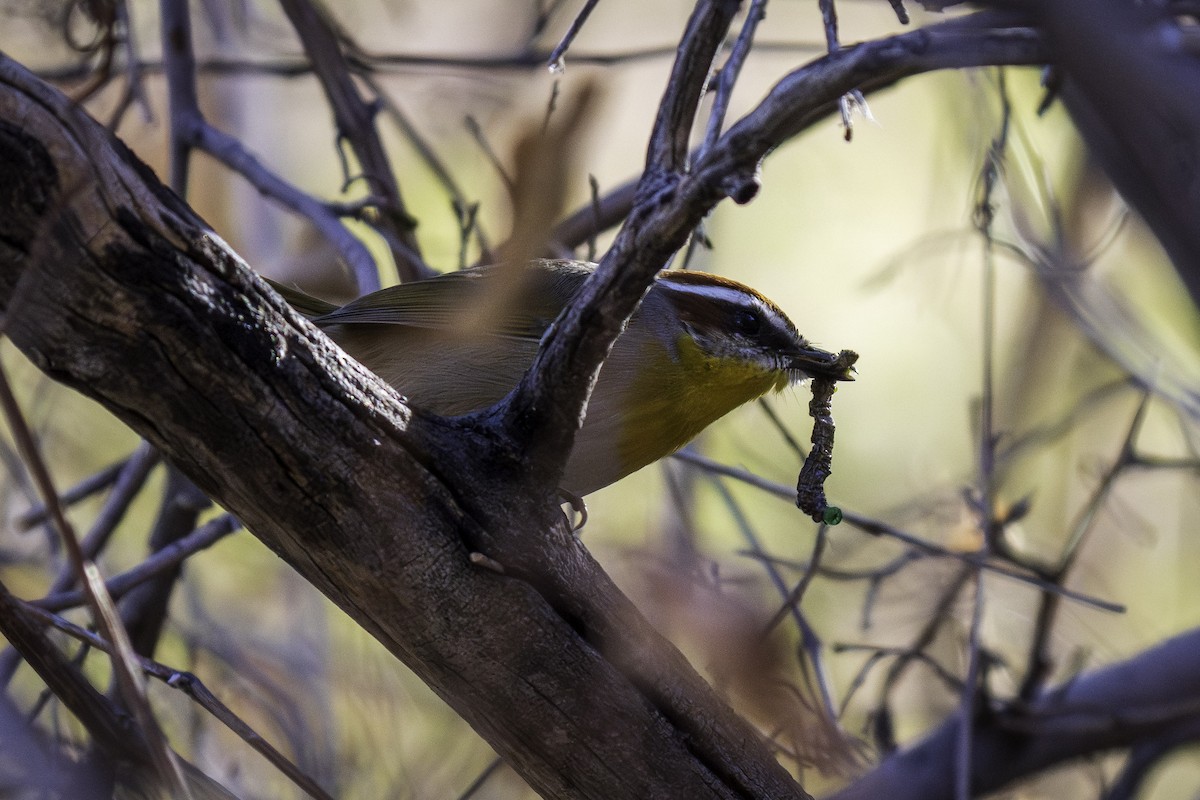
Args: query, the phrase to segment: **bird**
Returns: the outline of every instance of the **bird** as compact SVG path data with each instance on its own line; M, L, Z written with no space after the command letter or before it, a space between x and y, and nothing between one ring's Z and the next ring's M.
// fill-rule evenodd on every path
M852 361L809 344L779 307L754 289L723 276L688 270L663 270L657 275L600 370L558 489L567 496L583 497L680 449L716 420L745 403L813 377L833 381L853 380ZM540 259L524 264L474 267L380 289L339 307L272 281L287 301L333 339L342 349L400 392L412 404L444 416L462 415L492 406L512 390L532 363L542 337L564 307L576 296L597 265L581 261Z

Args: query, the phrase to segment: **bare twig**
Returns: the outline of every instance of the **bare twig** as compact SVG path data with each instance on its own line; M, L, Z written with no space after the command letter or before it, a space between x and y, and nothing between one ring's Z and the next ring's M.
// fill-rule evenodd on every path
M821 640L800 607L804 592L811 580L811 572L803 577L795 589L790 589L772 563L768 561L762 561L770 582L783 599L783 606L762 629L761 636L765 638L784 617L790 615L801 633L801 646L807 660L801 660L801 668L806 676L811 674L811 683L815 686L827 719L831 721L838 719L839 715L831 680L825 665ZM743 537L753 549L761 549L760 540L733 496L719 479L713 478L713 482L734 519ZM819 561L825 543L822 526L814 543L814 559Z
M151 576L144 579L124 597L121 608L121 618L135 652L141 655L152 657L167 619L168 607L174 587L182 574L181 559L170 566L164 565ZM213 505L211 500L171 464L168 469L159 510L149 537L149 548L154 553L172 549L174 545L194 532L201 514Z
M108 592L115 598L119 598L133 588L148 579L177 566L192 555L211 546L240 527L240 523L230 515L222 516L198 528L188 535L157 551L136 566L107 580L106 585ZM30 602L29 605L51 611L58 611L79 605L85 601L84 593L79 590L54 593Z
M411 280L430 275L431 271L423 262L414 231L416 223L408 214L396 179L375 127L375 108L362 98L353 82L350 66L340 44L347 39L324 10L305 0L281 0L281 4L298 35L318 77L333 112L339 136L344 137L354 151L372 193L388 199L375 226L390 244L396 267L402 280ZM377 277L374 284L359 286L363 292L379 287Z
M504 764L503 760L497 757L489 763L463 792L458 798L458 800L468 800L476 794L487 782Z
M171 136L171 187L182 197L186 197L191 149L200 148L243 176L263 194L276 200L285 207L309 219L343 258L363 291L379 287L378 270L366 247L341 224L336 215L320 201L306 194L271 171L238 140L208 124L199 108L195 82L196 66L192 45L190 19L187 0L161 0L164 65L170 102Z
M933 642L938 632L952 615L952 610L963 589L972 584L976 571L970 564L959 564L952 577L933 603L927 619L906 649L900 652L896 659L888 669L879 691L880 705L883 706L911 664L922 661L922 655ZM957 763L957 749L955 749L953 763ZM955 746L960 743L956 739Z
M832 646L832 650L837 653L868 652L870 656L856 674L851 682L843 699L843 707L848 706L853 696L865 682L871 670L880 664L887 658L906 658L928 667L938 678L948 691L961 693L963 686L961 679L926 652L905 648L886 647L868 644L838 643Z
M1002 112L999 129L986 154L980 177L980 193L975 212L976 227L982 238L983 272L981 298L981 389L976 510L982 535L979 553L985 558L993 552L1000 528L995 518L995 492L996 440L994 417L995 307L996 303L995 248L991 230L994 219L993 195L1003 168L1011 114L1004 73L1001 68L998 89ZM962 721L956 746L954 781L956 800L969 800L971 794L972 724L977 708L977 697L981 690L982 628L984 619L985 593L980 571L975 571L974 591L967 645L967 666L961 693L958 714Z
M957 560L1033 586L1042 591L1059 595L1098 609L1123 614L1126 606L1087 595L1055 584L1025 569L1020 569L985 560L975 553L965 553L935 544L880 520L843 509L844 521L850 526L872 535L893 538L920 551L933 556ZM727 466L697 453L685 450L675 453L673 457L715 474L727 476L756 487L790 502L794 501L795 491L792 487L760 477L743 469Z
M1068 576L1081 550L1081 546L1093 526L1100 509L1109 496L1120 475L1136 461L1135 445L1152 394L1146 390L1140 399L1114 462L1104 474L1072 525L1058 564L1048 572L1048 579L1055 583L1062 583ZM1026 669L1019 695L1024 698L1031 698L1039 691L1052 666L1047 650L1059 609L1058 598L1050 593L1041 597L1030 643Z
M0 583L0 630L11 645L22 653L28 663L57 698L82 724L97 744L108 748L109 757L115 760L123 758L145 764L146 758L138 736L127 724L128 718L120 715L114 705L89 682L76 667L68 663L46 635L44 630L31 619L34 615L25 611L4 585Z
M482 126L474 116L469 115L464 118L464 125L469 133L478 145L483 155L496 172L505 187L511 202L515 202L515 196L516 180L505 168L499 156L491 145Z
M306 219L328 240L355 277L360 291L367 291L379 285L378 270L374 260L363 243L348 230L338 218L340 213L350 213L351 208L340 208L306 193L271 170L237 138L221 131L200 118L189 130L189 144L202 150L245 178L259 192Z
M567 247L578 247L604 231L621 224L632 208L637 189L637 181L630 181L593 199L557 224L551 231L551 238Z
M776 412L769 398L764 397L757 400L757 405L763 412L771 423L776 432L789 449L802 461L806 456L807 452L800 442L790 431L782 419Z
M130 17L130 8L128 3L120 2L115 4L118 18L122 30L123 48L125 55L125 79L121 97L115 105L107 125L110 130L117 131L127 111L135 104L142 109L143 116L148 122L152 117L151 106L146 93L143 79L147 71L144 60L140 57L135 26Z
M167 80L170 124L169 160L170 168L170 185L182 198L187 196L189 170L193 131L201 120L195 80L196 71L191 32L191 20L187 0L160 0L160 19L164 72Z
M67 508L112 486L130 459L126 458L104 468L62 492L59 498L59 503L63 508ZM45 503L38 503L20 514L14 519L14 524L18 530L26 531L47 521L49 512Z
M83 560L93 560L103 550L120 521L124 518L129 507L144 485L151 470L159 463L160 457L156 449L144 441L122 466L111 493L80 544ZM50 593L62 592L76 584L79 578L79 573L73 560L61 569L49 588ZM21 654L15 650L6 650L0 657L0 685L7 685L19 664ZM51 516L51 510L56 504L48 504L46 513ZM56 528L62 538L61 528Z
M124 649L129 650L127 636L99 579L97 570L86 557L64 511L57 501L58 495L11 389L4 370L0 368L0 402L17 446L49 511L49 515L60 535L72 566L84 588L93 618L97 626L124 644ZM136 680L129 680L127 655L119 645L112 655L112 666L122 690L122 698L135 717L145 750L164 788L183 798L190 797L181 768L170 749ZM107 750L114 746L113 741L100 741ZM22 655L29 659L30 654L22 651Z
M561 71L563 67L563 56L574 40L600 0L586 0L585 4L573 20L568 29L556 47L551 52L547 60L548 67L553 71Z
M80 545L85 560L92 560L103 550L133 501L144 485L151 470L159 463L160 457L156 449L144 441L125 462L109 496ZM49 593L61 592L76 584L79 576L71 563L62 568L49 587ZM18 654L14 651L7 651L0 655L0 685L7 685L18 664Z
M821 12L827 51L831 53L840 49L837 14L834 0L817 0Z
M147 658L133 655L133 661L141 671L184 693L263 756L284 775L312 797L322 800L331 800L331 796L215 696L195 675L175 669ZM112 644L106 639L44 609L27 604L22 607L29 615L103 652L112 652Z
M450 196L454 208L477 208L478 204L469 201L448 167L427 139L423 136L409 117L372 73L365 73L360 78L374 93L383 110ZM487 237L472 213L472 223L468 229L475 238L483 263L490 262L490 247Z
M602 214L599 183L593 174L588 175L594 227L587 239L587 261L594 262L596 257L597 249L596 237L601 225Z
M725 63L719 71L715 81L714 97L704 139L699 151L701 155L715 144L723 128L734 86L752 46L758 25L765 17L766 0L752 0L747 12L741 30Z

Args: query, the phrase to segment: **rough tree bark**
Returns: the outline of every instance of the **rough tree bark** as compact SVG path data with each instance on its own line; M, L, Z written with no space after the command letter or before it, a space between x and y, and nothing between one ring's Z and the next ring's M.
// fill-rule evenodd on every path
M699 49L681 52L631 218L589 288L561 322L518 393L490 413L450 421L407 408L396 393L347 357L264 286L192 211L86 114L10 60L0 57L0 298L6 334L39 368L115 412L435 689L537 790L547 797L804 797L757 731L733 713L675 650L655 633L565 527L553 495L553 463L564 459L591 376L649 280L705 213L726 196L749 201L757 187L759 162L771 149L837 108L837 99L851 89L876 90L919 71L993 63L1036 63L1046 58L1037 35L1025 28L992 27L993 18L951 23L836 53L785 78L753 112L736 124L688 171L680 120L692 120L707 68L738 4L702 3L686 38ZM471 564L476 551L498 562L504 572Z
M1111 750L1184 734L1182 741L1194 741L1200 719L1194 698L1200 697L1200 629L1178 635L1125 661L1093 671L1063 685L1046 690L1026 707L1012 707L997 713L981 713L973 724L972 795L986 795L1052 766ZM950 800L955 796L950 779L961 718L953 718L891 757L828 800L869 800L885 796L892 800Z
M539 792L554 797L741 796L804 797L756 732L729 710L673 649L654 634L566 529L551 493L518 492L518 458L478 425L444 420L407 409L393 390L348 359L269 291L190 210L94 121L10 60L0 65L0 294L8 336L48 375L96 399L131 425L413 669L480 731ZM508 534L542 541L561 569L555 583L575 585L588 599L562 614L529 581L471 565L470 552Z

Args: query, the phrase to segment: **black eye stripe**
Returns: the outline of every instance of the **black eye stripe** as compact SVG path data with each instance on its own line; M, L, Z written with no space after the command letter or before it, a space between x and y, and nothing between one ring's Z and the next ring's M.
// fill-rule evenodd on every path
M743 308L739 308L732 313L732 328L736 331L744 335L751 336L756 335L762 331L763 325L763 321L761 315L755 310Z

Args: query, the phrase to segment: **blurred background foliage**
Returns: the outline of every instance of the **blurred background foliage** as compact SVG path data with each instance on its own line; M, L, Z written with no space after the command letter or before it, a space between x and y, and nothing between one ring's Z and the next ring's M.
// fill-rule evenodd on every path
M1069 588L1127 606L1122 615L1067 601L1046 635L1056 683L1200 623L1195 452L1200 366L1196 312L1151 235L1125 209L1087 155L1060 105L1036 113L1044 92L1036 69L933 73L871 97L847 144L839 119L819 124L766 160L760 196L743 208L726 203L712 216L689 266L742 279L776 301L821 346L859 351L859 380L840 389L831 501L961 553L981 547L978 497L985 304L995 317L994 427L998 437L993 507L1024 510L1005 530L1009 546L1037 564L1055 564L1075 532L1084 531ZM192 672L340 798L459 797L494 759L489 749L421 683L247 533L241 531L188 561L156 658ZM365 51L407 56L373 77L445 165L492 245L507 234L509 200L488 148L507 166L513 140L544 117L554 89L594 78L604 90L569 188L573 209L590 203L589 175L603 194L640 173L648 131L690 3L601 2L567 55L562 74L514 58L553 47L578 9L564 3L536 33L537 3L369 1L336 4L336 18ZM591 496L584 539L646 613L770 733L788 728L818 694L798 627L785 621L763 645L761 634L784 600L759 556L769 554L789 591L812 556L817 529L785 499L672 460ZM923 652L953 675L963 674L971 593L944 597L963 567L951 558L914 559L892 573L876 572L906 552L901 544L845 525L828 530L819 574L802 599L845 732L871 743L885 702L896 741L910 741L951 713L959 696L919 663L888 689L883 665L859 675L873 653L910 648L931 619L941 619ZM330 113L312 76L278 69L300 63L295 34L272 3L210 2L195 8L198 55L228 66L200 73L201 104L209 119L301 187L321 197L361 198L362 181L345 184ZM197 159L188 200L258 271L332 295L350 289L330 249L306 226L203 155ZM130 453L137 441L117 420L46 379L6 348L3 356L61 488L71 485ZM170 688L151 686L165 728L176 748L245 798L301 795L253 752ZM444 271L479 258L442 183L384 108L380 124L428 262ZM779 76L824 52L817 4L781 0L771 5L734 97L731 119L752 106ZM988 573L982 641L994 661L987 683L1000 696L1019 691L1035 633L1038 591L1026 584ZM714 426L694 447L701 454L789 487L802 461L761 406L751 404ZM21 597L39 597L63 558L48 532L14 524L32 501L25 471L6 448L2 579ZM62 44L62 4L6 1L0 48L69 89L80 56ZM151 71L116 131L159 175L166 175L166 110L161 76ZM163 485L159 467L99 561L106 575L140 562ZM1011 796L1095 796L1120 761L1110 758L1051 772ZM1005 96L1011 109L990 244L976 229L982 169L1003 122ZM859 0L838 5L844 42L901 31L888 4ZM844 752L803 775L810 792L835 788L871 748L842 743ZM1164 799L1200 782L1200 766L1185 754L1158 772L1143 796ZM800 387L768 402L793 438L808 442L807 392ZM157 6L137 1L128 7L141 56L157 61ZM756 705L754 682L791 681L805 701L786 711ZM500 767L473 797L512 798L530 794L518 777ZM1103 495L1096 494L1131 433L1137 454L1171 461L1124 468ZM116 84L88 102L97 119L110 119L121 100ZM43 689L31 672L19 670L13 692L30 704ZM84 530L103 502L97 497L72 507L71 518ZM1134 418L1144 395L1129 374L1156 390L1139 424ZM1064 274L1080 288L1074 307L1059 296ZM75 37L91 35L77 10L67 24ZM771 665L744 669L748 651L767 655ZM50 704L40 715L47 726L68 724ZM993 261L995 293L985 300L987 260ZM358 230L381 258L387 252L364 226Z

